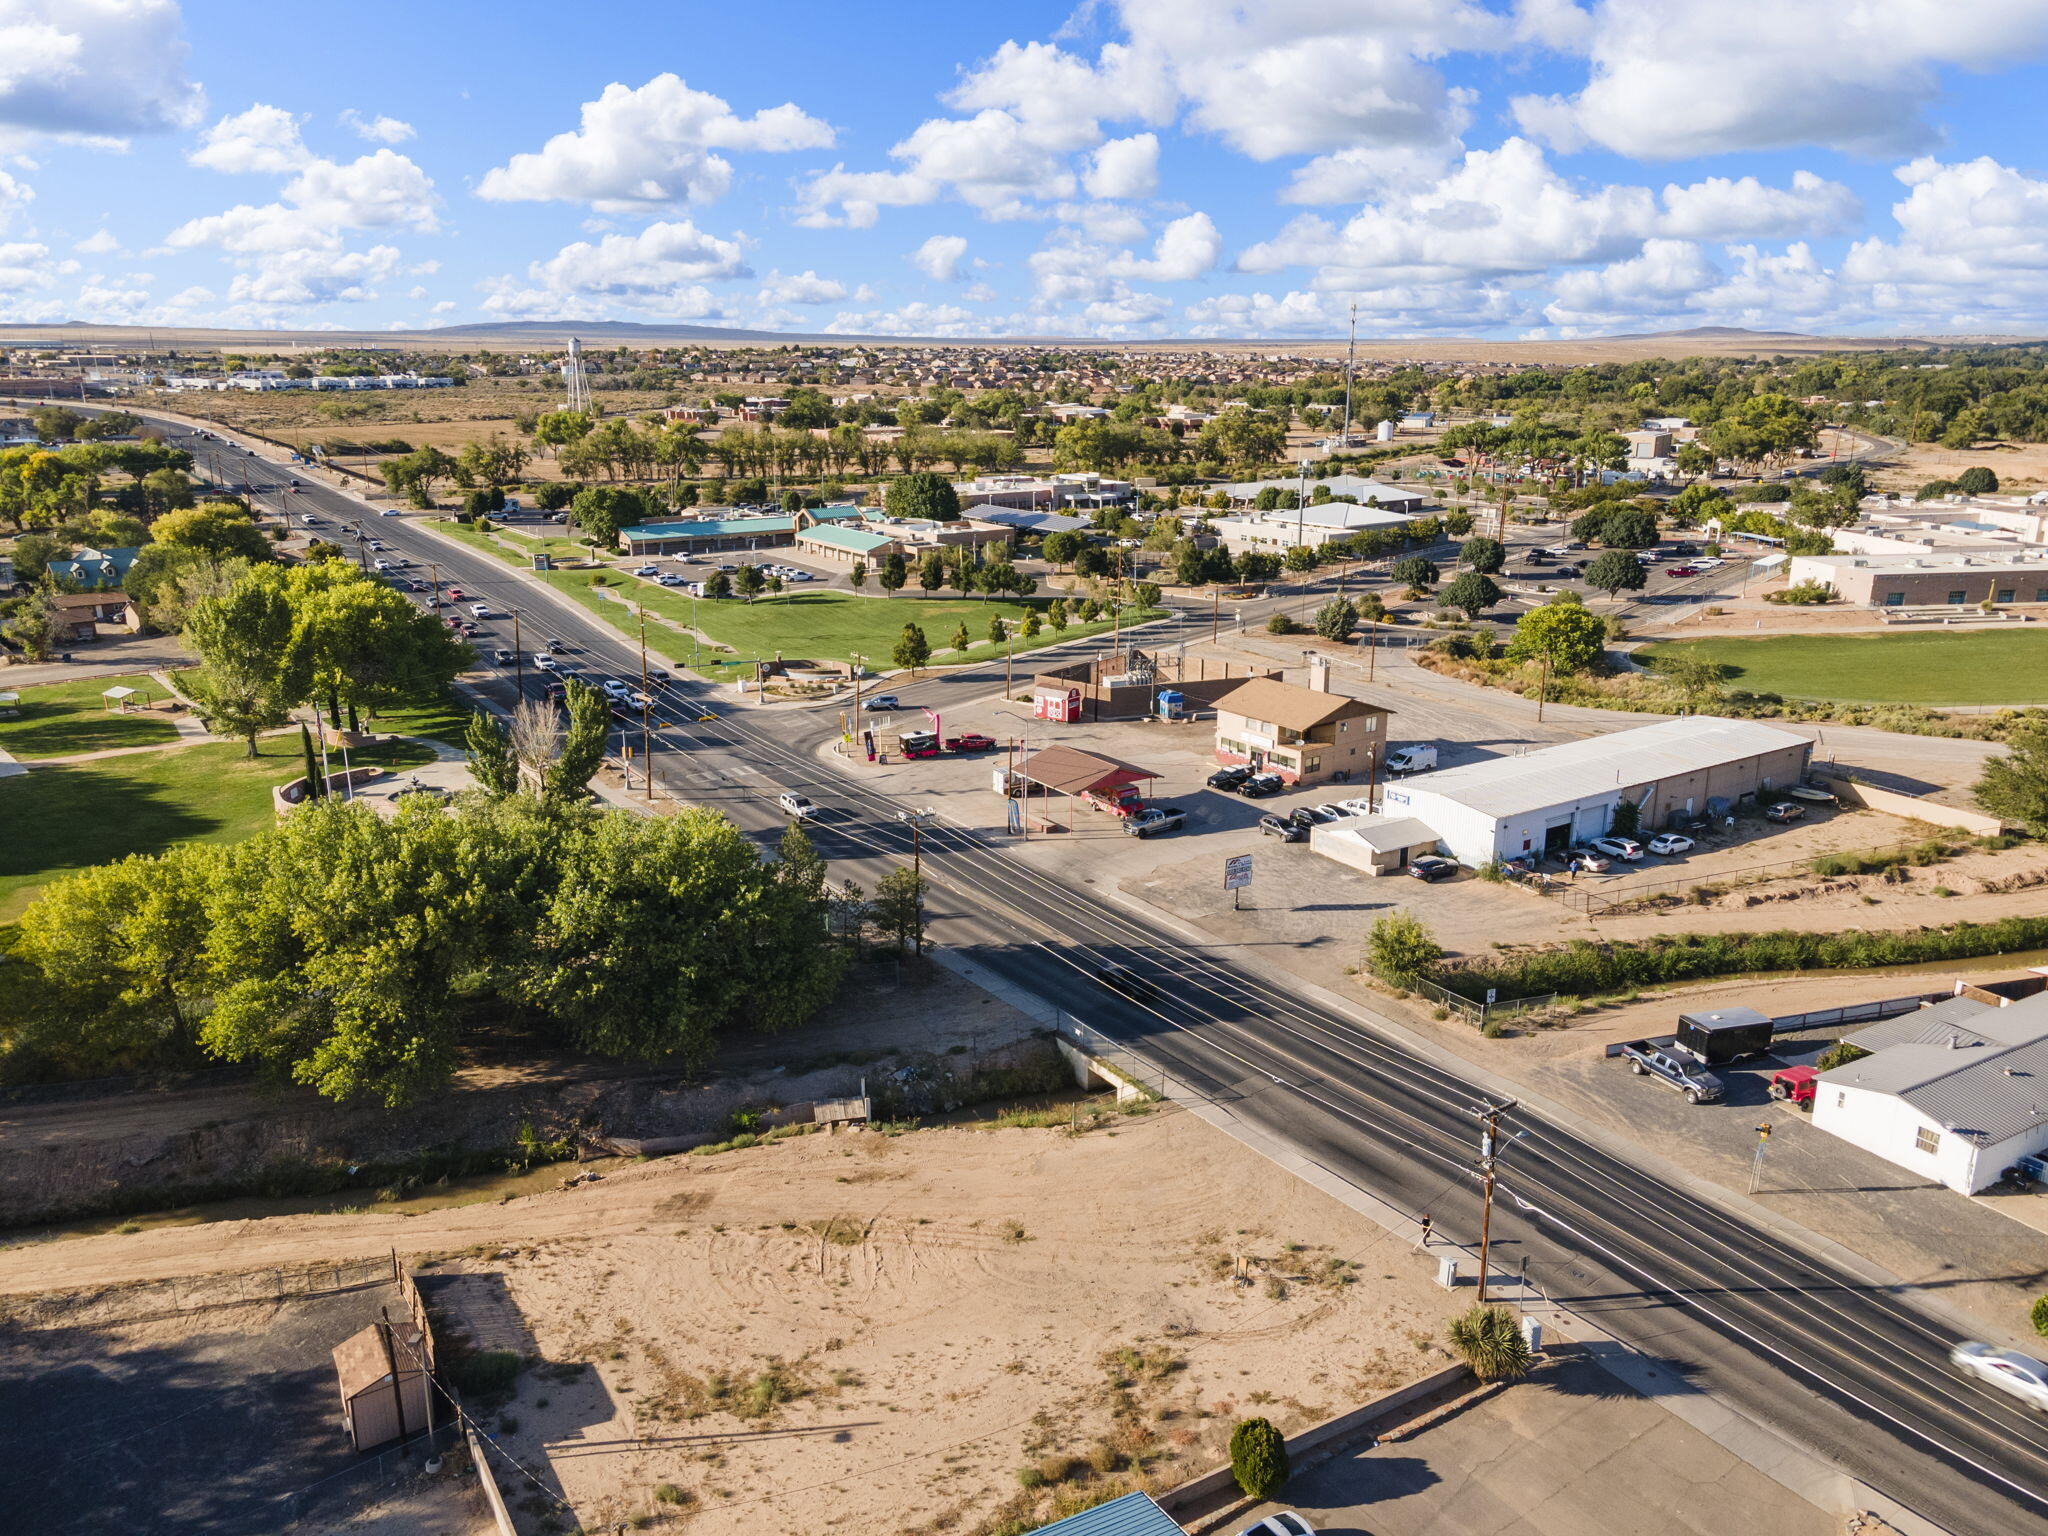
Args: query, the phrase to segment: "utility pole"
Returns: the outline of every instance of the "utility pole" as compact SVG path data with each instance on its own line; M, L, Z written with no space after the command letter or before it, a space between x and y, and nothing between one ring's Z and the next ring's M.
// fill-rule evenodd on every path
M1212 607L1211 640L1213 644L1218 638L1220 590L1212 586Z
M441 583L438 572L438 563L429 561L432 584L434 612L437 621L441 616Z
M921 958L923 930L921 862L921 829L923 824L936 813L931 809L898 811L898 819L908 824L913 832L913 868L915 908L914 953Z
M524 696L523 680L524 664L524 654L520 637L520 616L517 609L512 609L511 614L514 626L515 688L515 702L523 702Z
M1539 704L1537 722L1542 722L1547 701L1547 689L1551 671L1553 646L1545 645L1539 690Z
M1479 1269L1478 1303L1483 1306L1487 1303L1490 1244L1490 1221L1496 1177L1496 1162L1500 1150L1499 1123L1501 1115L1516 1107L1517 1101L1511 1099L1501 1104L1485 1101L1469 1110L1481 1123L1480 1159L1479 1166L1482 1177L1483 1198Z
M645 637L645 608L639 609L639 634L641 681L641 696L643 720L643 770L646 780L646 797L651 803L654 798L654 784L652 775L651 710L652 699L649 683Z
M1356 320L1357 306L1355 301L1350 306L1350 324L1345 375L1345 391L1342 433L1340 439L1340 451L1348 451L1352 417L1352 390L1355 362Z
M1369 658L1368 679L1369 683L1373 681L1376 674L1376 659L1378 646L1377 635L1377 620L1368 619L1368 650Z

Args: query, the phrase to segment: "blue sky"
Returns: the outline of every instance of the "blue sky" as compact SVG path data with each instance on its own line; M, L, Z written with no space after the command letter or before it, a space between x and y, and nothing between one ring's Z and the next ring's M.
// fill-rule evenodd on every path
M345 8L223 0L0 0L0 320L377 329L517 318L685 321L775 330L957 335L1336 336L1355 302L1362 335L1559 336L1719 324L1872 335L2048 332L2048 161L2041 154L2048 0L1093 0L1075 5L650 4L355 0Z

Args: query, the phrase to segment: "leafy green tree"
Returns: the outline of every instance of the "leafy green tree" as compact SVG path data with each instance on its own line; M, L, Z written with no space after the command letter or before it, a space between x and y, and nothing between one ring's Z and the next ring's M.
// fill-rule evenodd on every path
M1209 580L1207 552L1192 540L1183 540L1176 545L1174 551L1175 580L1182 585L1195 586L1204 584Z
M901 475L890 481L885 494L885 509L891 518L955 521L961 516L958 496L950 479L937 473L921 471Z
M939 549L933 548L923 552L918 565L918 581L921 589L928 593L936 591L946 583L947 575L944 556Z
M1065 598L1055 598L1046 607L1044 616L1046 622L1057 632L1063 631L1068 627L1069 621L1068 607Z
M1085 579L1098 579L1109 575L1110 567L1108 553L1098 546L1089 543L1076 556L1071 567L1075 575Z
M1412 914L1397 911L1376 918L1369 932L1366 945L1367 966L1373 973L1398 986L1427 978L1434 966L1443 958L1444 950L1429 928Z
M1729 669L1726 665L1706 659L1690 649L1682 647L1659 654L1654 661L1654 671L1683 695L1688 708L1696 711L1722 697Z
M1289 548L1282 557L1284 567L1289 571L1300 573L1315 569L1320 563L1320 557L1313 547L1297 545Z
M1982 496L1995 494L1999 487L1999 480L1994 471L1984 466L1972 466L1965 469L1956 477L1955 483L1958 491L1971 496Z
M722 571L714 571L706 578L704 585L706 598L722 600L731 596L733 588L730 576Z
M302 722L300 728L302 752L304 793L306 799L317 799L325 792L327 787L309 728Z
M908 569L903 555L900 550L892 549L884 559L877 579L888 595L901 590L908 580Z
M1502 591L1490 576L1476 571L1467 571L1458 575L1438 592L1438 601L1445 606L1462 610L1470 620L1501 602Z
M742 564L738 570L735 583L740 595L750 602L761 593L765 585L765 577L759 566L752 564Z
M214 844L183 844L154 857L139 855L53 880L23 913L11 946L4 1024L12 1048L43 1058L67 1074L96 1075L153 1065L182 1064L194 1048L209 989L204 957L208 931L205 906L222 854Z
M1349 640L1357 625L1357 610L1347 598L1339 597L1325 604L1317 610L1314 619L1315 632L1326 639L1341 643Z
M1029 639L1035 639L1041 631L1040 614L1034 609L1026 613L1020 631L1022 638Z
M873 923L880 932L894 940L898 948L922 953L924 883L909 866L896 866L877 885L871 908Z
M1503 569L1506 557L1505 547L1499 540L1484 536L1469 538L1460 546L1459 560L1472 571L1495 576Z
M139 487L145 512L153 516L174 510L192 506L196 498L190 478L178 469L161 468L149 472L142 477Z
M475 663L474 651L429 612L416 607L395 590L340 561L292 568L257 567L244 582L284 583L294 612L293 660L306 679L300 698L322 698L369 710L440 695L450 682Z
M1619 507L1607 512L1598 535L1599 541L1610 549L1633 550L1653 547L1660 537L1655 514L1639 507Z
M1408 588L1425 590L1436 585L1440 575L1438 566L1421 555L1410 555L1394 562L1389 571L1390 580Z
M868 569L866 563L860 560L855 560L852 564L849 574L849 583L854 590L858 591L864 588L868 575Z
M193 608L184 635L205 665L187 686L209 727L218 733L244 737L247 757L258 757L257 743L261 732L286 723L291 706L307 696L309 676L296 645L297 616L290 596L274 567L247 576L224 596L200 600Z
M1290 1469L1284 1437L1269 1420L1259 1417L1240 1421L1233 1430L1229 1444L1232 1475L1246 1498L1263 1501L1276 1497L1289 1479Z
M163 514L151 525L154 542L168 548L184 547L200 550L218 559L238 557L257 562L272 559L272 546L244 509L234 503L210 502Z
M1641 590L1647 583L1646 569L1628 549L1609 549L1596 556L1587 566L1584 578L1588 585L1605 592L1612 598L1622 590Z
M12 611L0 626L0 634L19 648L30 661L42 661L52 655L66 631L65 619L58 603L54 581L46 571L30 592L17 601Z
M1269 582L1277 578L1281 570L1281 556L1268 551L1251 551L1247 550L1235 557L1231 571L1238 580L1247 584ZM1211 550L1211 556L1219 552Z
M1041 544L1041 556L1053 565L1065 565L1070 563L1085 545L1085 540L1077 533L1065 530L1057 530L1045 536Z
M466 755L472 778L485 794L495 797L511 795L518 789L519 765L513 752L509 733L496 719L479 710L472 710L465 732Z
M621 529L638 526L648 520L650 509L646 498L635 489L612 486L592 486L579 491L569 504L570 515L579 529L605 547L616 546Z
M1503 1306L1475 1306L1451 1319L1447 1332L1451 1347L1481 1381L1515 1380L1527 1374L1535 1360L1515 1315Z
M542 773L541 792L542 800L558 804L579 801L588 794L588 785L602 764L611 726L610 707L603 693L578 679L569 679L564 686L564 703L569 720L559 755Z
M892 659L895 666L909 670L913 675L930 660L931 648L922 628L914 623L906 623L892 651Z
M1000 615L993 615L990 619L988 629L988 638L991 646L1003 646L1008 640L1008 622ZM964 623L962 627L963 633L965 628Z
M1561 674L1584 672L1600 661L1606 649L1606 622L1577 603L1549 604L1528 611L1519 618L1505 651L1507 659L1526 662L1549 656L1553 670Z
M963 620L956 628L950 638L949 643L954 652L965 652L971 646L971 637L967 626Z
M2013 729L2006 738L2006 754L1988 758L1974 792L1979 805L1990 813L2037 836L2048 836L2048 724L2032 720Z

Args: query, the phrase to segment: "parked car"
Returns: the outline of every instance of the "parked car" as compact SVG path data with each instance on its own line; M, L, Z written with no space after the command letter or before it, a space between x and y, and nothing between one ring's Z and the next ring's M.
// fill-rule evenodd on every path
M1396 749L1387 757L1385 765L1389 773L1404 774L1434 769L1438 761L1438 752L1436 746L1425 744L1409 744Z
M658 566L647 564L634 569L633 574L638 577L655 577L661 574Z
M1680 578L1693 576L1701 573L1697 567L1689 564L1680 564L1665 568L1665 574L1672 578Z
M1242 781L1237 792L1248 798L1264 798L1283 791L1286 787L1285 781L1280 775L1273 773L1256 773Z
M687 578L679 573L666 573L657 578L657 583L665 587L679 587L687 584Z
M1284 842L1306 841L1308 835L1307 831L1290 820L1273 814L1260 817L1258 824L1262 834L1280 838Z
M1127 835L1142 838L1159 833L1174 831L1182 827L1185 819L1184 813L1178 806L1155 806L1144 807L1125 820L1123 829Z
M1426 854L1410 861L1406 872L1412 877L1431 883L1449 879L1457 874L1459 866L1451 860Z
M1788 823L1803 818L1805 814L1805 806L1789 801L1782 801L1769 806L1765 812L1766 819L1775 823Z
M1316 809L1308 807L1297 807L1290 814L1290 820L1305 830L1311 830L1316 826L1326 824L1336 818L1324 814Z
M1568 848L1562 856L1566 868L1591 873L1606 873L1611 867L1611 861L1596 850L1588 846Z
M1261 1520L1241 1533L1240 1536L1316 1536L1313 1527L1300 1515L1291 1511L1282 1511Z
M895 695L887 693L871 696L862 703L863 712L895 711L902 707Z
M1652 1076L1681 1093L1692 1104L1718 1101L1723 1095L1723 1086L1718 1076L1648 1040L1625 1043L1620 1052L1629 1061L1631 1071L1637 1075Z
M1247 780L1253 776L1253 770L1247 765L1231 765L1220 769L1208 776L1206 782L1209 787L1227 791L1236 790Z
M1355 797L1339 802L1337 807L1352 817L1370 817L1375 814L1373 804L1368 797Z
M946 750L954 753L987 751L994 749L998 744L994 738L980 733L966 733L960 736L946 740Z
M1649 852L1660 855L1673 855L1687 852L1695 846L1694 839L1675 833L1665 833L1653 837L1647 845Z
M1642 845L1629 838L1620 836L1603 836L1592 840L1590 846L1602 854L1628 862L1638 862L1644 857L1644 851Z
M1799 1065L1781 1069L1773 1074L1769 1081L1768 1092L1773 1099L1791 1103L1799 1109L1811 1111L1817 1094L1818 1070L1811 1066Z
M1319 804L1313 808L1326 822L1350 818L1356 813L1349 808L1349 803L1327 803Z
M1965 1342L1956 1346L1950 1357L1953 1365L1965 1374L2014 1397L2037 1411L2048 1412L2048 1364L2014 1351L1979 1342Z
M800 821L810 819L816 815L818 807L805 796L794 792L785 792L778 797L778 805L787 815Z

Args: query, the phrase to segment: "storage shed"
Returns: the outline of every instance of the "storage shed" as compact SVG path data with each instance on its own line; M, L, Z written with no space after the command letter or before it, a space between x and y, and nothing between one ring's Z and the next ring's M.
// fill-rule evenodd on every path
M429 1426L429 1379L420 1367L419 1344L394 1337L390 1325L380 1322L369 1325L332 1350L341 1399L343 1425L358 1453L425 1432Z
M1183 1536L1182 1527L1145 1492L1133 1492L1039 1528L1038 1536L1148 1536Z

